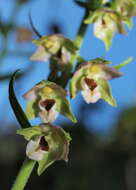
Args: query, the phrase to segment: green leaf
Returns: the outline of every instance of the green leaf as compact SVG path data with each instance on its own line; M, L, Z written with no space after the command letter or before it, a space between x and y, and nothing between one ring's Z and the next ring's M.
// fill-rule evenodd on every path
M108 82L109 81L103 80L98 80L97 82L100 87L101 98L103 99L111 105L115 107L117 106L116 101L113 97L112 94L111 88Z
M114 66L112 67L118 70L125 66L131 62L132 62L134 58L133 57L129 57L128 59L124 61L120 64Z
M43 36L38 32L38 31L34 25L32 20L30 12L29 13L29 21L32 29L36 35L40 38Z
M15 94L14 89L14 80L16 75L19 70L18 70L12 75L9 85L9 98L11 106L18 121L22 128L25 128L31 126L28 120L27 119L27 118L18 101Z

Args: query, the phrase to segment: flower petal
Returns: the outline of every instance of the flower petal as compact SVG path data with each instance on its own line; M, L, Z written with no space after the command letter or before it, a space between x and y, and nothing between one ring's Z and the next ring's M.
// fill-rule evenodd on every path
M60 112L58 112L53 109L52 108L49 112L45 111L41 111L39 112L39 116L42 120L44 123L52 123L55 119L56 121L57 116L58 118L59 113Z
M23 95L23 99L24 98L27 100L32 100L36 99L37 95L37 91L44 86L43 85L42 83L39 83L37 84Z
M37 141L31 140L28 142L26 149L26 154L30 160L31 159L37 161L39 161L43 159L45 153L48 153L46 151L39 149L39 144L41 136Z
M62 57L61 55L62 62L63 64L67 64L70 60L71 56L70 54L65 47L62 47L61 51L62 53Z
M30 58L31 61L48 61L51 55L46 51L44 47L40 46L39 45L38 49Z
M56 104L55 100L51 99L47 99L39 102L39 107L41 111L39 112L39 116L43 121L45 123L51 123L57 118L59 113L56 111Z
M99 89L100 88L96 87L97 88L92 91L90 89L81 91L83 97L86 102L86 103L90 104L88 103L96 103L101 97L101 93L100 95Z
M101 66L103 67L103 71L100 76L99 78L101 79L110 80L115 78L123 76L122 75L122 73L117 71L117 70L111 67L107 67L106 65Z

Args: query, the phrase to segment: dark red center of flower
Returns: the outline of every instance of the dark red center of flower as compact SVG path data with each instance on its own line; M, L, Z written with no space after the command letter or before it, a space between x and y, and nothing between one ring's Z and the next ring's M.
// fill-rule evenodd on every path
M96 84L95 80L87 78L84 79L89 88L93 91L97 86L97 82Z
M107 27L106 23L104 19L102 19L102 25L103 27Z
M49 149L48 143L47 142L44 137L45 136L41 137L39 145L41 150L46 151L50 150Z
M62 53L61 48L60 48L57 53L56 55L59 59L60 58L62 57Z
M48 111L52 108L55 103L55 100L51 99L46 99L46 100L41 102L40 105L46 109Z

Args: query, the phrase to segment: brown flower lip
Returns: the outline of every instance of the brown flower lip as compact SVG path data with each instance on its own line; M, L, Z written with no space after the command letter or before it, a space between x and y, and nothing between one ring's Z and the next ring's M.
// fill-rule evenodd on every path
M41 102L40 101L40 105L46 109L47 111L51 111L50 110L53 106L55 104L55 100L51 99L47 99L45 100Z
M45 136L42 136L39 143L40 149L44 151L48 151L49 149L49 147L47 142L44 137Z
M92 91L97 87L97 83L92 79L86 78L85 79L84 78L85 82Z

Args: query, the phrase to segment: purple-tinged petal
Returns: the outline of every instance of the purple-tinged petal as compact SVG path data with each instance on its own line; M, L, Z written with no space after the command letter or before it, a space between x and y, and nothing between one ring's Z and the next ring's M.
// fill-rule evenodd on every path
M42 83L39 83L37 84L27 92L23 95L23 99L24 98L27 100L33 100L37 98L37 91L44 86L43 85Z
M120 77L123 75L122 73L117 71L116 69L109 67L108 67L104 65L103 66L103 70L104 72L102 77L100 77L101 79L110 80L115 78Z

